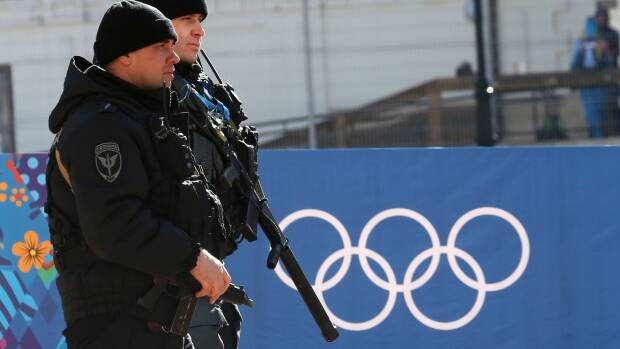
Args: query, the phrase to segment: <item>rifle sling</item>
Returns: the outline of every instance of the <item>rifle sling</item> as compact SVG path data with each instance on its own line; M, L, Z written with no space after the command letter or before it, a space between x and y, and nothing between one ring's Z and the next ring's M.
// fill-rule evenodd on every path
M54 148L55 158L57 164L60 172L65 181L73 193L73 188L70 180L70 176L68 171L62 162L61 157L60 150L59 152L57 145L57 141ZM57 140L61 137L60 136L62 131L62 129L56 134Z

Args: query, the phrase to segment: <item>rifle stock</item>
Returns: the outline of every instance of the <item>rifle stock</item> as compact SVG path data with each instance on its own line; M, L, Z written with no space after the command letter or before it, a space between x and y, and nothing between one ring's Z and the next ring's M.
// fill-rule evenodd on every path
M264 202L260 211L259 223L265 234L269 240L271 245L271 251L268 260L268 268L271 269L275 268L278 259L280 259L296 287L304 302L321 331L324 338L327 342L331 342L338 338L339 334L336 328L331 321L324 308L317 296L293 253L288 241L279 227L276 223L266 202Z

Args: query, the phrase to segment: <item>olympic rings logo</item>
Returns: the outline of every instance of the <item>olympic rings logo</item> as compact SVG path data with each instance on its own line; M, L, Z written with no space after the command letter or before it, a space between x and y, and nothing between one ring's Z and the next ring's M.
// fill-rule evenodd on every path
M441 246L437 232L431 223L421 214L413 210L402 208L388 209L377 214L363 227L357 247L352 245L348 232L340 221L332 215L324 211L313 209L306 209L295 212L284 218L279 225L283 232L292 223L303 218L316 218L324 220L335 228L343 241L343 248L330 255L319 268L313 287L331 319L339 327L352 331L364 331L372 328L383 322L394 308L398 293L403 293L406 305L415 318L428 327L439 330L453 330L465 326L475 318L484 304L486 293L500 291L514 284L524 272L528 263L530 252L530 246L527 232L519 220L507 211L492 207L481 207L468 212L458 219L451 229L445 246ZM521 255L517 267L509 276L498 282L487 283L484 273L477 261L469 254L456 246L457 237L464 226L469 222L481 216L494 216L503 219L515 229L521 244ZM372 283L388 292L387 302L381 311L371 319L357 323L345 321L334 314L325 303L324 292L336 286L344 277L350 267L352 255L357 255L364 273ZM446 255L451 269L457 278L467 286L477 291L477 296L473 306L468 313L456 320L447 322L436 321L425 315L417 306L411 293L422 287L432 278L438 267L442 255ZM367 242L374 228L383 221L393 217L405 217L419 223L427 233L431 241L431 247L416 256L406 270L402 284L397 283L396 277L390 265L381 255L367 247ZM288 286L295 289L295 285L279 264L275 270L279 278ZM475 281L465 274L457 262L457 257L469 265L475 276ZM368 258L376 262L387 276L387 281L376 274L369 265ZM332 265L340 259L344 261L332 278L325 280L326 273ZM416 271L421 264L430 257L431 261L428 268L418 279L413 280Z

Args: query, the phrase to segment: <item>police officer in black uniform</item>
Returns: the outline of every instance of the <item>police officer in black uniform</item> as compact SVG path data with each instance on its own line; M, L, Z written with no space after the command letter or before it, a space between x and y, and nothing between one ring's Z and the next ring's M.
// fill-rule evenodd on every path
M222 258L234 252L240 240L240 233L233 230L235 212L244 209L231 189L222 184L221 176L226 166L226 154L222 154L222 144L217 143L231 141L224 138L228 131L236 133L239 120L233 121L229 105L214 96L214 84L203 72L199 57L202 40L206 33L200 24L208 15L206 0L141 0L161 10L164 15L171 19L179 38L174 47L181 61L175 65L177 72L172 86L179 96L181 107L189 113L190 127L189 134L192 146L198 160L203 167L210 181L215 184L215 192L222 201L228 230L228 244L220 251L212 252ZM226 302L212 305L204 300L199 302L190 330L196 348L220 348L233 349L237 348L240 334L241 316L236 305Z
M178 57L172 49L177 37L171 22L157 9L136 1L128 0L112 4L100 23L94 47L97 66L78 56L71 60L60 100L50 115L49 128L56 136L51 150L47 173L48 201L46 205L56 266L59 271L57 282L67 327L64 332L69 348L194 348L188 335L171 331L170 319L177 315L180 297L193 294L214 303L228 287L230 278L223 264L200 245L190 232L196 226L215 241L224 231L221 206L195 162L184 137L169 122L169 99L161 83L170 83ZM187 224L181 219L195 206L200 208L203 220ZM147 299L155 288L162 291ZM194 196L197 202L186 203Z

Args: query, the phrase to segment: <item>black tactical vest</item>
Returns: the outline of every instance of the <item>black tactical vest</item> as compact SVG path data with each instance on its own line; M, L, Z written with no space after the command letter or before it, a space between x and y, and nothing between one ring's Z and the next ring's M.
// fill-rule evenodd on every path
M70 184L62 185L61 165L56 154L58 136L50 150L47 172L48 201L45 205L54 252L55 264L60 273L56 284L62 297L65 320L68 324L83 317L124 312L131 312L149 318L136 302L153 286L153 277L129 268L107 262L94 255L83 239L79 224L70 217L77 217L76 204L66 205L71 212L64 212L56 202L57 194L66 202L71 195ZM158 186L152 190L153 196L146 204L159 216L168 218L206 248L223 255L225 250L224 223L221 204L195 160L187 143L187 138L171 125L168 116L150 114L146 110L144 115L136 117L127 111L122 101L106 100L81 107L85 113L107 112L104 108L118 109L143 125L151 137L150 151L156 152L159 163L151 164L150 172ZM170 304L167 308L174 310L175 304ZM96 271L97 278L90 277ZM54 190L50 189L54 182Z

